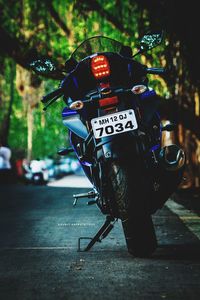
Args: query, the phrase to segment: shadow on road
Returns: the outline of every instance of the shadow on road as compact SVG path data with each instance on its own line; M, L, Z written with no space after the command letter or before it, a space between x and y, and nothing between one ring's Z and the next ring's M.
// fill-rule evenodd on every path
M196 261L200 261L200 242L198 243L194 243L174 245L173 244L163 245L159 245L156 252L153 256L154 259L174 260L183 260Z

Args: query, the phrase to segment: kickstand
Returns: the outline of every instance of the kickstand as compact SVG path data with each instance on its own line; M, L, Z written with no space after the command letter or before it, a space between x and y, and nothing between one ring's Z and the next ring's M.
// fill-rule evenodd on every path
M96 235L92 238L88 237L80 237L78 240L78 252L82 252L89 251L93 246L96 242L101 242L110 232L113 229L114 225L114 223L118 220L110 216L107 216L106 219L105 223L103 225L99 230ZM81 240L83 240L84 239L89 239L91 240L88 245L87 245L85 249L82 250L81 247ZM113 224L110 223L113 222Z

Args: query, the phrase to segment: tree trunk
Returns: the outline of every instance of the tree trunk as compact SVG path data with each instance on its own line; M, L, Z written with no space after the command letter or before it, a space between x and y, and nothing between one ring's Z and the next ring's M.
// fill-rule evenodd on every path
M32 148L33 132L33 120L34 122L33 114L33 110L30 104L30 102L28 103L27 114L27 160L30 161L32 157Z
M15 69L14 64L15 63L11 62L10 67L10 99L7 113L5 117L3 122L2 123L1 140L3 145L7 145L8 144L8 140L10 125L11 116L12 112L12 108L14 100L14 85Z

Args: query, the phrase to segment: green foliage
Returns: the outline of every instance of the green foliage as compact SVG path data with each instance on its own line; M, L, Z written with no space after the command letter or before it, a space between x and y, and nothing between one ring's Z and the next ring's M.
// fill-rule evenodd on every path
M13 106L12 108L13 112L11 115L11 122L9 134L9 146L15 151L21 150L25 150L27 146L27 128L26 115L21 97L18 94L16 90L15 89Z
M44 157L50 155L55 156L59 148L64 147L68 144L67 131L64 127L62 123L61 112L64 106L64 103L60 101L52 106L47 112L43 112L43 106L40 102L33 111L34 116L33 137L33 149L32 156L36 158L37 157ZM9 135L9 144L12 149L14 153L23 152L26 154L27 142L27 116L26 112L27 108L27 104L23 103L21 98L15 90L15 93L13 107L13 112L11 118L11 125ZM53 89L56 87L54 82L50 79L47 84L46 90Z
M33 157L43 157L51 155L52 157L55 156L59 148L65 147L68 143L67 134L67 129L63 126L62 122L61 113L63 107L63 103L59 102L52 106L50 110L44 113L42 109L44 107L40 104L38 108L34 113L34 126L33 141L34 139L33 148Z
M73 50L86 38L96 35L103 35L118 40L127 45L131 46L137 52L138 38L143 30L149 26L148 13L144 11L142 14L135 2L127 0L122 1L120 0L101 1L97 0L87 1L66 0L42 1L36 0L8 1L0 0L0 4L1 16L0 15L1 28L7 32L11 38L15 38L20 49L20 53L3 51L1 59L4 66L1 70L0 84L1 90L1 109L0 122L3 123L3 118L7 111L10 92L10 71L7 56L18 62L23 60L29 51L35 49L42 55L48 55L60 64L63 64ZM65 146L66 140L66 130L62 124L61 113L64 103L60 101L53 106L44 114L41 104L36 104L33 110L34 118L33 143L33 157L49 155L53 155L59 147ZM14 149L27 149L27 104L16 88L14 94L14 100L12 110L9 140L10 146ZM159 58L163 56L164 50L164 44L146 55L146 62L148 66L152 65L156 67L164 64ZM159 82L150 76L150 85L155 88L161 95L169 97L169 92L167 87L165 81L158 78ZM45 80L44 89L43 94L47 93L54 89L59 84L51 80Z

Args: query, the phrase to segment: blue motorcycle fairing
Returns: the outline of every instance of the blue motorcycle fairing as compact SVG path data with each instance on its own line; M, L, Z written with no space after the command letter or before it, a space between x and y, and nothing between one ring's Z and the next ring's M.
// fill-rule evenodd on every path
M149 123L155 115L157 112L159 104L159 98L155 91L153 90L149 90L149 89L140 95L139 96L139 105L142 116L142 118L145 123Z
M75 133L75 134L85 140L88 135L88 131L86 127L83 123L80 118L80 116L77 112L66 107L65 107L62 112L62 117L64 126L65 126L71 131Z

